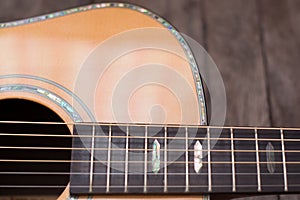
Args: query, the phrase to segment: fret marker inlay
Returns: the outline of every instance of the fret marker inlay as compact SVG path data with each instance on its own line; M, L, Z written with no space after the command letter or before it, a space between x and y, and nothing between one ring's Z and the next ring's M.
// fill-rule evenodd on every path
M202 147L201 143L199 141L198 139L194 146L194 169L197 174L199 173L200 169L201 169L203 164L202 163L203 156Z
M160 168L160 144L156 138L155 141L153 143L152 158L152 170L156 175L159 172Z
M276 168L275 161L274 147L271 142L269 142L266 146L266 152L267 164L267 168L269 172L269 173L273 174L275 171L275 166Z

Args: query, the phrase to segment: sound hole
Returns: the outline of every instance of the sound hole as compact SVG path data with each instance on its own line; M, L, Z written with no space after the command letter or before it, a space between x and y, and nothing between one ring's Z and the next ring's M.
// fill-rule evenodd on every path
M68 161L71 159L71 151L61 149L71 147L71 137L57 137L53 135L70 135L70 132L66 125L38 124L6 123L0 123L0 195L10 196L11 195L47 195L55 197L61 193L69 182L70 163ZM16 121L39 122L63 122L63 120L53 111L46 107L31 101L15 99L0 100L0 121ZM8 133L13 135L4 135L4 133ZM37 133L44 136L36 136ZM55 162L65 160L66 162ZM59 149L50 149L54 147Z

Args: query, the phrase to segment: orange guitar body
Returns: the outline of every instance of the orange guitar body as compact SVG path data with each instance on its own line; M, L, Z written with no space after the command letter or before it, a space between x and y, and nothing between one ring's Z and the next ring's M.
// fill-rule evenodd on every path
M182 45L170 30L157 19L137 10L115 6L104 6L104 4L87 6L80 12L70 11L55 17L48 15L50 19L40 20L36 22L29 22L22 25L2 24L0 31L0 86L2 90L0 94L0 99L26 99L43 105L49 108L59 115L64 121L69 124L70 134L72 133L72 123L79 121L87 121L135 123L201 124L205 114L205 105L200 103L195 77L195 73L191 68L191 64ZM152 69L163 69L158 72L153 72L154 78L152 82L148 80L144 82L137 77L132 91L126 91L125 99L117 99L122 103L115 106L111 101L120 94L127 77L131 77L136 73L145 75L148 66ZM111 60L106 60L107 54L111 55L126 38L126 34L136 42L139 48L120 55L116 54ZM173 82L177 80L172 74L176 74L185 83L181 90L190 90L190 96L183 98L174 88L179 88L178 84ZM94 80L92 89L86 88L87 91L80 91L84 79L88 85L90 78ZM196 196L178 197L164 196L173 199L197 199L202 198L200 194ZM115 107L126 105L127 115L119 114ZM69 197L68 185L64 191L58 199L65 199ZM171 53L162 48L161 44L171 47L176 53ZM93 63L100 68L90 68L95 71L88 72L83 70L89 69L89 63ZM128 196L125 198L160 198L145 196ZM149 41L149 35L139 34L149 30L153 32ZM115 198L119 199L124 197L103 196L102 198ZM95 58L95 53L104 53ZM86 99L90 99L92 103L86 102ZM90 90L90 98L86 95ZM107 44L111 45L104 50ZM189 110L189 115L184 113ZM136 72L143 68L142 72ZM95 199L99 197L89 197Z

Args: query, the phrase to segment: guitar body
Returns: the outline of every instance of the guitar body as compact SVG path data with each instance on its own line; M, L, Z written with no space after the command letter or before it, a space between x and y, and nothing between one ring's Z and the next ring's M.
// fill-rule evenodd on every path
M169 24L153 14L141 8L124 4L97 4L17 22L0 24L0 99L20 99L29 100L50 108L67 124L71 135L74 122L142 123L177 124L206 125L205 105L202 87L196 64L188 47L178 32ZM59 198L64 199L69 197L68 185ZM200 199L200 195L184 197L181 199ZM128 196L125 198L152 198L147 196ZM118 198L122 197L105 196L104 198ZM179 197L167 197L166 198L178 199ZM88 197L93 199L98 197Z

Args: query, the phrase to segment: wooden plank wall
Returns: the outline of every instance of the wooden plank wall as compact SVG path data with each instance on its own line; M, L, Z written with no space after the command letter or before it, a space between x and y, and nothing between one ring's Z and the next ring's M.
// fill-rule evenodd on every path
M300 75L300 0L294 0L217 0L161 0L157 1L145 0L119 0L119 2L131 2L145 7L164 17L182 32L193 38L205 47L216 63L223 77L227 96L227 106L226 125L243 126L261 126L300 127L300 86L298 82ZM12 0L6 1L0 0L0 21L8 21L51 12L89 3L102 2L102 0L74 0L70 1L36 0ZM252 197L248 199L300 199L299 195L271 195L267 197Z

